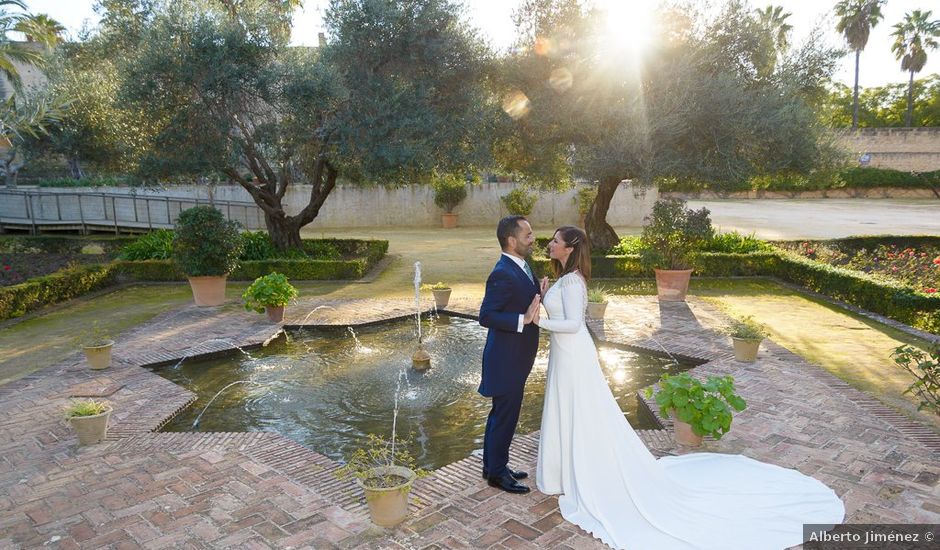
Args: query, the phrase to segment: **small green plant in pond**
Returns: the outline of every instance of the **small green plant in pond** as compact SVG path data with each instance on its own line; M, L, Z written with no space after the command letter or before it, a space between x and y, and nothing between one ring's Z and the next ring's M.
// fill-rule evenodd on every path
M90 399L86 400L76 400L71 402L65 409L65 418L94 416L106 412L109 407L105 402Z
M507 194L502 196L501 200L510 214L526 216L530 215L538 198L536 194L527 191L521 188L515 188Z
M598 286L589 288L587 292L588 301L594 303L606 303L608 300L608 292L606 288L602 286Z
M747 406L745 400L735 393L733 376L710 376L704 383L684 372L676 375L663 374L659 382L659 388L654 395L661 415L667 417L674 412L677 419L690 425L694 433L700 436L710 436L717 440L721 438L730 428L732 420L732 410L741 411ZM653 388L646 388L646 398L653 396Z
M726 331L728 335L734 338L753 340L760 340L764 338L768 335L768 331L764 325L754 320L752 315L737 319L733 319L728 326Z
M245 301L245 309L261 313L265 311L265 307L275 307L288 305L290 301L298 296L298 291L289 282L286 276L279 273L273 272L267 275L257 278L246 290L242 296Z
M407 480L392 474L378 475L375 470L390 466L397 466L406 468L414 472L418 478L426 476L429 472L417 467L416 460L406 448L408 440L399 440L394 442L374 434L368 434L368 442L364 447L356 449L345 465L336 471L336 476L342 479L357 478L366 486L372 488L387 488L399 486Z
M892 351L891 357L897 366L908 372L916 379L903 393L917 395L921 400L918 406L918 410L926 410L940 415L940 346L934 347L928 351L924 351L909 345L902 345Z

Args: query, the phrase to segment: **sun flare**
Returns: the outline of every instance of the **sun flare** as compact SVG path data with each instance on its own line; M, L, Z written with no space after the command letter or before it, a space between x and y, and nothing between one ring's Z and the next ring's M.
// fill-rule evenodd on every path
M609 48L622 54L641 55L652 45L656 35L656 21L655 12L658 4L657 0L597 0L596 5L603 13L605 29Z

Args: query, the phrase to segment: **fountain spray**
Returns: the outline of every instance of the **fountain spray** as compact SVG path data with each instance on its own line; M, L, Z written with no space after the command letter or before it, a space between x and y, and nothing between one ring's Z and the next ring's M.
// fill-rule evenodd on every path
M416 261L414 265L415 269L414 285L415 289L415 299L418 347L412 358L413 362L413 368L419 371L423 371L429 369L431 359L429 354L424 348L422 340L421 321L420 293L421 279L421 265L420 261Z

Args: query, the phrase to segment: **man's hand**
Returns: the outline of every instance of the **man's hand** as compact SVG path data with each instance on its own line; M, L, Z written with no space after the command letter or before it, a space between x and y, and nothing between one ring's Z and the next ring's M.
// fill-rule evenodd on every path
M539 317L540 307L540 302L541 296L538 294L536 294L533 299L524 316L524 324L528 324L533 322L537 322Z

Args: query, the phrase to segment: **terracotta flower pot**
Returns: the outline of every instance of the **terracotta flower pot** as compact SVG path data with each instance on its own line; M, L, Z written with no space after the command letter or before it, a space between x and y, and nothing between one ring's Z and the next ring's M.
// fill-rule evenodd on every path
M458 216L459 215L451 213L443 213L442 216L442 227L448 229L457 228Z
M196 305L202 307L215 306L222 305L225 300L225 293L227 276L199 276L195 277L188 277L192 290Z
M269 320L276 323L283 321L284 316L285 306L265 306L266 315Z
M692 271L691 269L685 270L666 270L654 269L657 287L658 298L662 301L685 301L686 296Z
M445 308L448 304L452 289L445 289L441 290L432 290L437 310Z
M104 344L97 346L84 346L83 349L85 355L91 369L98 370L108 368L111 364L113 341L109 341Z
M587 316L592 319L603 319L605 314L608 303L606 302L588 302L587 309Z
M377 488L369 487L367 482L357 479L357 483L364 491L372 522L383 527L392 527L402 522L408 515L408 499L412 484L417 477L415 471L399 466L387 466L373 469L372 472L376 477L384 475L393 475L403 479L402 483L394 486Z
M673 411L671 414L674 426L674 434L676 442L681 445L693 447L698 447L702 445L703 441L703 437L696 434L692 429L691 425L682 421L678 420Z
M735 357L735 360L743 362L753 362L756 360L762 339L748 339L732 337Z
M76 433L78 437L80 445L93 445L105 439L107 434L108 424L109 419L112 409L109 407L106 411L100 414L91 416L77 416L69 418L69 422Z

